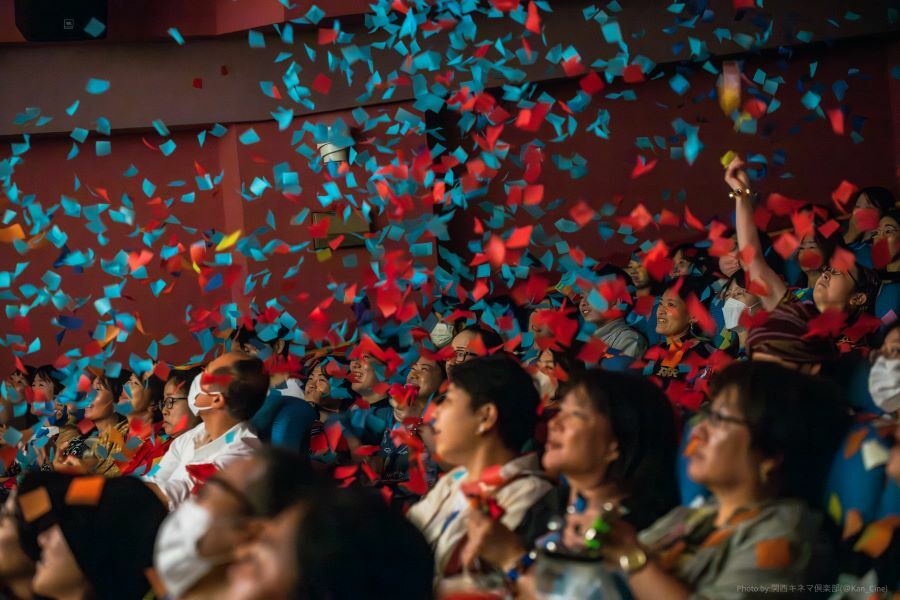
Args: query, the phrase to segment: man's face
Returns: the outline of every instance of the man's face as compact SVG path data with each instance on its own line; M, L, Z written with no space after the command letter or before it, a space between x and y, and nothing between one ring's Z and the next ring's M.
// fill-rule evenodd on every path
M260 460L253 457L237 459L208 479L197 494L196 503L208 510L212 518L209 530L198 542L198 551L201 557L232 557L236 546L247 541L253 537L257 523L246 495L247 490L257 481L263 467Z

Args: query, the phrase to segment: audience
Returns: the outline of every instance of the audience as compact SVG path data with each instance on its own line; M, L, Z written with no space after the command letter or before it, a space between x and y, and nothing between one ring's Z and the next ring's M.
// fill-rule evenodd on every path
M0 595L4 598L332 599L466 597L509 592L516 597L573 597L674 598L750 598L762 587L797 597L851 580L886 598L900 587L900 222L894 195L884 188L867 187L839 202L836 218L824 204L791 205L787 231L765 226L745 163L736 156L724 173L734 205L734 227L713 221L705 238L673 247L666 257L648 243L615 265L575 254L560 258L557 281L551 256L526 255L510 276L508 296L492 282L481 296L466 299L463 288L423 286L415 300L401 302L394 317L383 317L390 292L376 303L346 292L356 318L311 340L273 307L238 326L233 316L194 330L205 351L188 365L129 361L133 374L108 354L66 355L36 369L18 361L0 386ZM575 589L587 571L588 587Z

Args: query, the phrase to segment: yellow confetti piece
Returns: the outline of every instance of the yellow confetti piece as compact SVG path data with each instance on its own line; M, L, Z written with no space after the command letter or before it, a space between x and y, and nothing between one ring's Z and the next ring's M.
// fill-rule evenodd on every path
M725 115L729 116L740 106L741 96L741 84L740 71L736 62L732 61L728 61L723 64L722 74L718 81L717 87L720 107Z
M216 251L223 251L229 248L235 244L240 237L241 234L241 230L238 230L222 239L220 243L216 247Z
M829 515L835 523L841 523L843 514L843 511L839 497L836 493L832 493L829 499L828 504L827 511Z
M316 252L316 257L319 262L324 262L332 258L332 252L330 248L325 248Z
M728 165L732 162L737 155L733 150L729 150L719 159L723 167L727 169Z
M194 271L199 274L202 272L196 262L193 262L191 263Z

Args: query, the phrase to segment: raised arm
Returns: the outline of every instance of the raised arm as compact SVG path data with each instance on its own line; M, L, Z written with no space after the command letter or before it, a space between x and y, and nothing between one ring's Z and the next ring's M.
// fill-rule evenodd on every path
M725 181L732 191L735 199L736 231L739 251L743 257L745 248L752 247L752 259L749 265L743 265L750 279L761 284L767 289L765 294L759 294L765 310L770 311L776 307L788 290L783 278L770 267L765 261L757 229L754 220L754 212L749 185L749 178L743 167L745 163L736 155L726 169Z

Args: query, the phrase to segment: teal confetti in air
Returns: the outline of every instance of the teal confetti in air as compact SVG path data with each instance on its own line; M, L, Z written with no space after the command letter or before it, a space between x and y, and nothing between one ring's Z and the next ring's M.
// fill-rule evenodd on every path
M96 95L102 94L110 89L110 82L106 80L90 78L87 83L86 87L86 91L91 94Z

